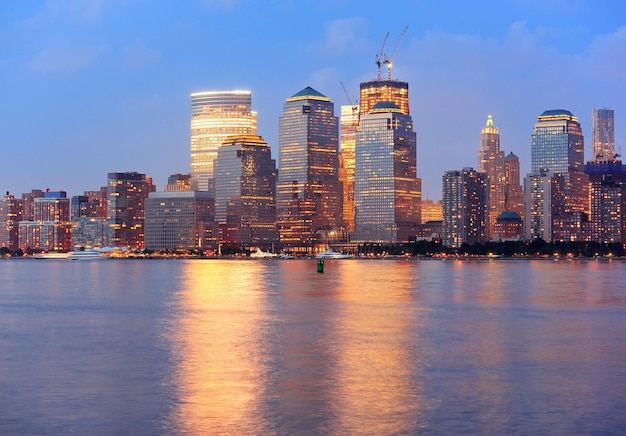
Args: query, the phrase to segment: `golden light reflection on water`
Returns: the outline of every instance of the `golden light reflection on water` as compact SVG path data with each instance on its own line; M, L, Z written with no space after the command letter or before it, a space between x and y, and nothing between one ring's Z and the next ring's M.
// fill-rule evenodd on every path
M254 428L258 416L256 405L264 390L264 371L261 353L265 313L263 292L257 292L260 264L250 264L243 268L236 268L236 262L222 261L193 261L187 263L182 277L183 281L179 295L177 325L173 325L171 329L176 368L175 386L179 389L177 405L171 420L179 433L199 434L208 431L235 431L239 428Z
M421 341L422 317L426 316L425 312L411 305L418 282L413 264L394 263L394 274L390 276L385 263L372 263L371 268L366 269L354 263L342 263L339 291L337 298L348 303L341 306L334 320L335 349L337 365L333 382L336 387L336 393L333 404L338 419L335 434L405 434L415 430L415 426L430 406L423 398L422 387L422 356L413 352ZM400 415L411 419L397 419Z

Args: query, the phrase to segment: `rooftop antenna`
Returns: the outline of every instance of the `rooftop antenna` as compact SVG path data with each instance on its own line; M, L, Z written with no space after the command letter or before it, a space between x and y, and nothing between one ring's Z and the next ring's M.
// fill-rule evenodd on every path
M404 29L399 37L393 50L389 56L388 57L385 53L384 55L384 59L383 63L387 66L387 79L391 81L391 71L392 63L391 61L398 47L400 42L406 33L408 29L408 24ZM379 69L379 79L380 77L380 67Z

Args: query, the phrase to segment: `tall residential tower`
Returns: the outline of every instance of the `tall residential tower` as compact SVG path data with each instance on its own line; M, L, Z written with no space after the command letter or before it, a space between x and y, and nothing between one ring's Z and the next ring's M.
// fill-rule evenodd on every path
M597 161L607 161L612 160L615 154L614 125L614 110L606 108L594 108L592 112L592 121L593 159Z

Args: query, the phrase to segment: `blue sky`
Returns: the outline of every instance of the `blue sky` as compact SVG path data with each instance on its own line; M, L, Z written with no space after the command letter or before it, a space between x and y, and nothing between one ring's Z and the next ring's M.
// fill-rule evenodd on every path
M376 77L375 59L386 33L390 33L386 51L390 52L405 26L409 26L394 55L393 77L409 83L412 116L418 136L418 175L422 178L424 198L441 199L441 178L445 170L476 167L480 133L490 112L501 134L501 149L519 155L524 175L530 168L530 136L537 117L546 109L567 108L580 119L585 137L586 159L591 157L591 112L594 107L615 108L616 142L619 148L626 136L626 4L620 0L416 1L373 2L360 0L184 0L53 0L45 1L0 1L0 146L1 156L0 189L17 195L35 189L63 189L71 196L106 185L107 172L140 171L153 177L160 191L169 174L189 172L189 144L190 92L238 89L252 90L253 107L258 113L258 133L269 142L277 159L278 120L285 99L309 85L333 99L337 116L341 104L349 104L340 82L356 101L360 82Z

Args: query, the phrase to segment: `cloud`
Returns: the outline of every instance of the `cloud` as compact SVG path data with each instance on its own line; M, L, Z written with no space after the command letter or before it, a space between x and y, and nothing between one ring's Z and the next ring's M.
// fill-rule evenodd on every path
M310 47L313 51L334 55L340 55L360 51L367 46L366 40L364 36L367 26L366 20L358 17L333 20L329 22L325 25L324 36L322 40L314 42Z
M161 53L159 50L149 47L144 39L138 38L130 45L125 48L124 51L123 63L130 68L136 69L145 67L158 61L161 57Z
M86 69L96 64L100 57L109 50L108 46L101 44L78 43L73 41L60 41L54 43L49 47L35 54L28 64L29 69L38 73L65 72L69 72Z

